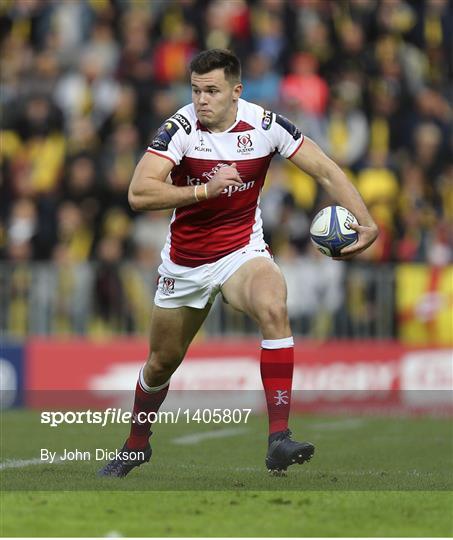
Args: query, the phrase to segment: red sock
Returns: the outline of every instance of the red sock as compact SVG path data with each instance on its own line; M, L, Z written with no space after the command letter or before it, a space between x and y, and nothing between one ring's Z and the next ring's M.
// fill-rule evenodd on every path
M155 391L151 391L144 381L142 370L141 371L136 386L134 406L133 407L133 419L131 423L130 435L126 442L129 449L142 449L146 447L151 434L150 430L152 424L148 418L144 419L144 416L158 411L168 392L169 388L169 382ZM138 421L137 415L143 413Z
M260 366L261 370L261 376L265 393L267 405L269 421L269 434L287 429L290 410L291 392L294 362L294 354L293 337L288 338L262 341L261 360Z

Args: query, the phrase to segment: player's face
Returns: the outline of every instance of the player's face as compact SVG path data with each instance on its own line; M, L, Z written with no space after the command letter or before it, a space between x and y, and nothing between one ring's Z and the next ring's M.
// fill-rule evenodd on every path
M193 72L191 76L192 92L192 98L195 108L196 114L200 122L206 127L214 131L222 131L226 129L234 123L236 117L237 103L242 91L242 84L229 81L225 78L224 69L217 69L205 74L198 74Z

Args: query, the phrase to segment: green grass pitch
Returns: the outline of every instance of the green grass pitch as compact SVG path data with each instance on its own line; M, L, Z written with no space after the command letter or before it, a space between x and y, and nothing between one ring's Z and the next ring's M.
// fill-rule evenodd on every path
M310 463L292 467L285 478L269 477L264 466L266 443L266 421L264 417L250 417L246 425L163 424L155 427L152 462L135 470L124 480L99 478L95 474L103 462L95 460L26 465L27 461L39 458L41 447L60 452L67 448L94 452L95 448L115 449L124 439L128 428L116 425L108 428L86 425L51 427L39 425L38 412L19 410L2 413L1 462L1 536L8 536L250 536L451 536L453 532L453 427L450 419L442 418L294 416L291 424L296 439L312 441L316 446L316 455Z

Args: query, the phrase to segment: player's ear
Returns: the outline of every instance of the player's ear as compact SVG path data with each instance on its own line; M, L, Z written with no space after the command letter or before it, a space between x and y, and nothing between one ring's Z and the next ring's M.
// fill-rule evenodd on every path
M243 87L242 83L236 83L233 87L233 101L237 101L240 97L242 93Z

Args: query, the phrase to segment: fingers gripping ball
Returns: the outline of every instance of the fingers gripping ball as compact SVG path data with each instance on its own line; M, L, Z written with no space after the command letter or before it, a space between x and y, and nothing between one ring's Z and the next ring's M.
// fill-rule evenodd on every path
M323 209L316 215L312 222L310 229L310 234L312 242L321 253L330 257L339 257L342 249L352 244L358 240L358 235L356 231L350 228L350 224L358 224L357 220L353 214L345 208L340 206L331 206Z

